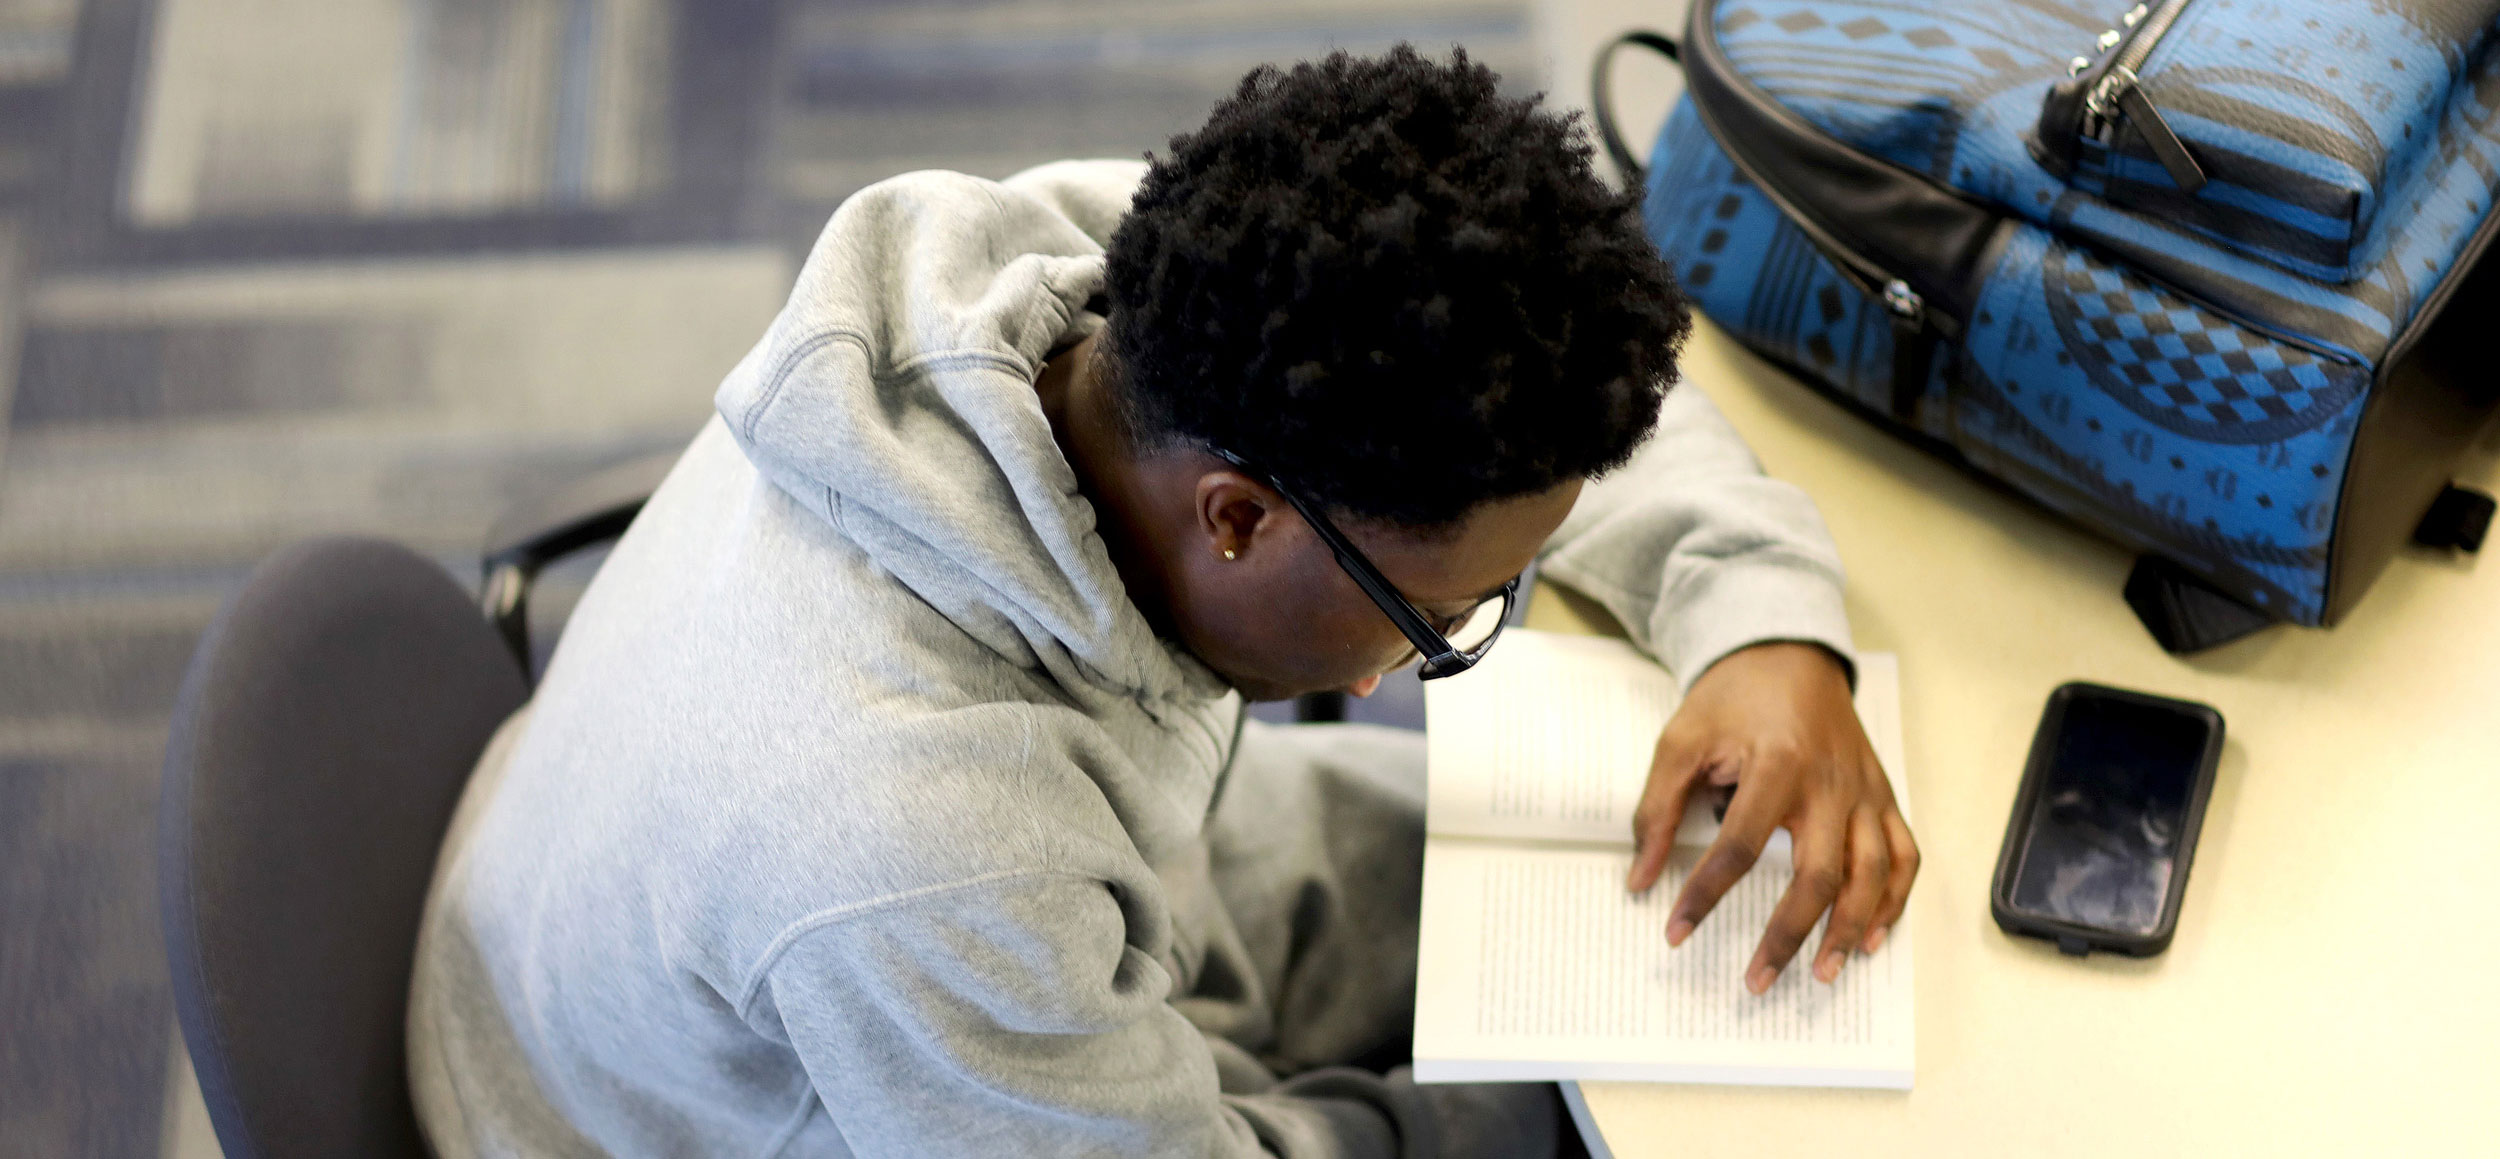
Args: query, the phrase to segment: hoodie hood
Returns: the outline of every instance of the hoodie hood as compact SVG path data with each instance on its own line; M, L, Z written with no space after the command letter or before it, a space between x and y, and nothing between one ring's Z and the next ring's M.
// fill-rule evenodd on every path
M952 173L915 172L871 186L841 205L816 243L785 309L716 395L717 408L749 459L781 488L824 517L923 600L976 639L1020 667L1042 667L1070 691L1095 690L1148 703L1219 698L1229 690L1219 677L1155 632L1126 593L1072 469L1054 439L1033 384L1050 352L1090 334L1103 320L1085 308L1104 282L1103 241L1125 207L1143 165L1097 165L1052 179L1047 169L1003 184Z

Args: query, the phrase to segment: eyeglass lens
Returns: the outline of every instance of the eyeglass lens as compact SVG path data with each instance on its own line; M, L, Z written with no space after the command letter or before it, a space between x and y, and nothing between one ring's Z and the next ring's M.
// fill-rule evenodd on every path
M1505 601L1498 596L1479 604L1444 629L1443 634L1454 650L1464 654L1472 654L1488 640L1501 623Z

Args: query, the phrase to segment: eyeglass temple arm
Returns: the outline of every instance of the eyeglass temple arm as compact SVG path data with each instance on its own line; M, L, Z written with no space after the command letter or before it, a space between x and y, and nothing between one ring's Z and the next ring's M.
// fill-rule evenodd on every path
M1455 655L1456 650L1441 633L1418 615L1401 593L1396 592L1340 531L1299 497L1237 455L1219 447L1209 447L1212 453L1254 478L1284 499L1328 546L1343 571L1355 581L1429 663Z
M1418 650L1426 662L1439 661L1456 654L1456 650L1441 633L1412 610L1411 603L1387 584L1374 568L1331 522L1318 517L1293 494L1278 487L1277 492L1304 517L1306 522L1330 548L1341 568L1392 621Z

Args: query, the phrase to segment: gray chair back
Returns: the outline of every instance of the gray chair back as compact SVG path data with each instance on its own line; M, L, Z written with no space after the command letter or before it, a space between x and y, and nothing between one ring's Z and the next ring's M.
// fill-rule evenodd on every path
M387 541L325 538L287 548L263 563L206 632L182 684L164 774L159 840L160 899L176 1009L211 1120L228 1159L426 1156L408 1093L404 1060L404 1020L416 933L437 850L466 777L494 730L527 697L523 674L468 595L438 564Z

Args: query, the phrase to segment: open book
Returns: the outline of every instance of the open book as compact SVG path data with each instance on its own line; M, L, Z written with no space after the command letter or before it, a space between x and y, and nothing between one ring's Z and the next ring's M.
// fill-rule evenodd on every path
M1622 641L1513 630L1477 669L1427 685L1429 787L1414 1072L1419 1082L1597 1080L1908 1088L1914 1058L1911 932L1905 920L1873 956L1851 955L1834 986L1811 975L1820 926L1767 994L1749 995L1741 977L1792 874L1785 831L1682 946L1671 950L1663 939L1668 907L1718 828L1706 791L1687 812L1667 872L1646 896L1629 896L1630 819L1645 783L1655 742L1679 699L1671 675ZM1859 655L1857 711L1906 811L1895 657Z

